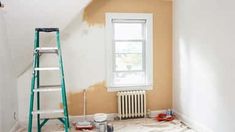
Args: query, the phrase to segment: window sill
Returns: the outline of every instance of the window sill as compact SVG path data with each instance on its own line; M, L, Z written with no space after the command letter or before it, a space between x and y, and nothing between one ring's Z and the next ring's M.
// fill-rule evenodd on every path
M108 86L107 89L108 92L114 92L123 91L127 91L142 90L152 90L152 86L153 87L150 83L149 85L143 85L129 86Z

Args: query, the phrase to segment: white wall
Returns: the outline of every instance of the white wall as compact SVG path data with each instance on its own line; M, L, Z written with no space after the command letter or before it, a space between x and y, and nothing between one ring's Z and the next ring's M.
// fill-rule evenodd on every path
M3 12L0 8L0 131L3 132L8 132L13 125L15 124L14 113L18 111L17 106L17 97L16 80L16 76L14 72L12 59L11 56L8 43L7 44L6 28L4 16L4 10Z
M235 1L233 0L174 0L174 49L173 47L174 54L174 97L174 109L177 113L195 126L199 126L205 130L198 130L201 132L205 131L224 132L234 132L235 130L234 120L235 116L235 102L234 104L235 96L234 97L235 89L235 40L235 7L234 9Z
M99 83L105 79L105 31L104 26L100 25L93 25L91 28L86 22L82 22L83 12L62 32L61 40L63 56L65 76L67 92L71 92L80 91L83 89L85 89L94 84ZM30 83L32 69L30 68L23 74L19 77L17 81L18 89L19 117L20 121L25 122L28 118L29 101ZM41 104L43 109L54 109L58 108L60 100L59 95L51 94L42 94L42 102ZM41 77L42 84L54 84L55 82L59 83L58 74L50 72L43 72ZM42 65L47 66L56 66L58 59L49 55L44 55L46 56L42 56Z

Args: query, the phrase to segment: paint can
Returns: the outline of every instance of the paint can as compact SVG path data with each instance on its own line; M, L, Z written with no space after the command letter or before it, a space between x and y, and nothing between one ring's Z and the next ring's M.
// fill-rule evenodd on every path
M167 110L167 115L170 116L174 115L173 114L173 111L170 109Z
M114 132L114 129L112 124L110 123L108 123L107 128L107 132Z
M94 121L96 127L96 131L99 132L107 132L107 121L104 121L100 122Z

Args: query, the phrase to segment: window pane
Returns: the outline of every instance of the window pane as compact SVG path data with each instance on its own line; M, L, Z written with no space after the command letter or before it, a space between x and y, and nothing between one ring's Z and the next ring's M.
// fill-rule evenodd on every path
M117 40L128 40L139 39L143 39L143 34L142 36L143 31L143 27L142 24L144 23L114 23L114 39Z
M128 71L139 70L143 70L142 61L142 54L116 54L115 63L115 71Z
M142 43L144 42L115 42L115 52L118 53L142 53Z
M145 84L146 80L145 82L146 78L145 80L145 73L143 72L116 72L112 74L114 74L114 78L113 76L114 80L113 81L114 85L141 85Z

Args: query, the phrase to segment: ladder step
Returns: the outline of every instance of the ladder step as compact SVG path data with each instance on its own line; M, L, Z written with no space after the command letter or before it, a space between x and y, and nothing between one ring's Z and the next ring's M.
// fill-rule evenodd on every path
M40 32L58 32L59 30L59 28L36 28L35 31Z
M47 71L45 70L49 71L60 70L60 68L58 67L45 67L43 68L35 68L36 71Z
M64 110L63 112L63 109L60 109L56 110L42 110L34 111L31 113L35 115L42 114L63 114Z
M44 88L42 89L35 89L32 91L37 92L48 92L61 91L61 88Z
M46 120L44 119L54 120L58 120L59 118L63 119L64 117L62 114L61 116L51 117L41 117L40 120Z
M61 85L40 85L39 88L61 88Z
M58 53L58 48L56 47L39 47L35 49L35 51L39 51L39 53Z

